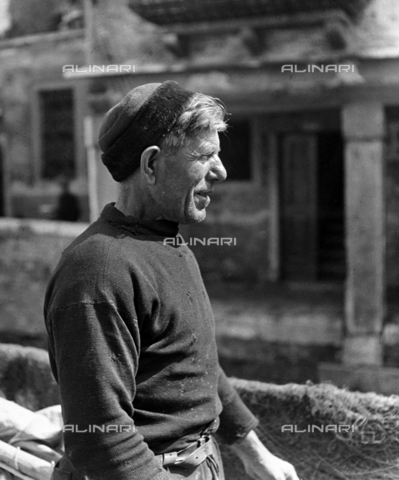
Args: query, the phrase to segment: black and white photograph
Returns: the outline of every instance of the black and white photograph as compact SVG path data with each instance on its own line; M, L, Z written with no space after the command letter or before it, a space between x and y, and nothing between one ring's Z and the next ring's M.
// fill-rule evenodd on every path
M389 0L0 0L0 480L399 480L399 1Z

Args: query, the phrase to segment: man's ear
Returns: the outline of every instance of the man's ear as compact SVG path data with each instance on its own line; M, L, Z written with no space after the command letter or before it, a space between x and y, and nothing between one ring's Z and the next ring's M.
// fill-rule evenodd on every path
M157 162L160 157L160 148L154 145L146 148L142 153L141 156L140 168L143 175L149 185L153 185L156 183L157 175Z

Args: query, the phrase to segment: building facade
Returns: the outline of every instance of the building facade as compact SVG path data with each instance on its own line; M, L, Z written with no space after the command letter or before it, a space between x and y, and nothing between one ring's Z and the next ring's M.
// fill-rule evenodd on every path
M249 5L238 1L205 3L195 2L188 10L182 1L157 2L130 0L130 8L165 32L164 46L176 56L172 63L140 64L133 75L118 76L125 82L126 90L142 83L171 79L190 89L221 97L232 114L230 131L222 140L222 157L231 178L219 187L204 225L187 227L185 234L189 238L208 237L236 238L235 247L194 248L205 274L243 281L336 282L344 285L346 332L343 353L344 362L382 365L383 349L380 340L387 315L387 290L395 292L398 285L398 214L397 136L399 52L398 7L393 1L311 2L273 2L260 0ZM93 126L103 113L94 97ZM115 78L101 76L107 92ZM96 74L89 81L99 81Z
M66 81L63 77L63 65L73 63L84 64L87 52L86 34L83 17L83 6L78 2L47 2L33 1L27 5L23 2L9 0L2 4L4 18L9 20L4 24L0 40L0 84L1 120L0 134L2 141L2 215L24 218L52 218L63 180L70 182L79 200L83 220L88 218L87 178L83 137L84 85Z
M143 83L174 80L186 88L215 96L222 100L231 114L228 133L221 135L221 157L228 171L228 180L216 189L205 223L182 228L185 239L197 239L192 244L206 279L224 282L240 282L259 285L279 281L305 285L334 285L343 291L344 329L342 357L345 364L383 365L384 351L381 336L387 322L396 323L395 303L399 285L399 8L395 0L309 1L305 2L221 0L186 2L182 0L129 0L129 7L117 1L116 13L104 0L90 6L84 33L59 33L55 53L39 62L47 66L44 78L28 63L50 44L24 42L14 58L0 42L0 58L9 63L4 71L18 79L9 85L6 73L1 80L3 105L2 155L5 189L3 213L14 216L46 217L46 200L38 200L38 207L32 212L33 189L44 195L45 186L59 180L59 169L73 180L73 187L83 203L83 220L95 219L104 204L115 199L116 186L100 163L97 136L100 122L107 109L132 88ZM62 65L78 65L79 69L62 74ZM230 244L217 244L219 238L234 239ZM119 65L118 69L104 70L103 65ZM53 154L62 143L62 156ZM119 66L133 65L131 72ZM52 126L60 126L55 135Z

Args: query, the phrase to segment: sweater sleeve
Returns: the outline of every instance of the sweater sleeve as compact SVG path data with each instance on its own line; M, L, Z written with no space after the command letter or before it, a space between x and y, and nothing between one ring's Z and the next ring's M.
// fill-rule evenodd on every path
M133 421L135 388L135 382L140 348L137 322L133 319L128 325L124 322L114 305L109 303L79 303L63 308L54 308L48 314L47 322L50 338L50 355L53 371L60 388L61 399L64 421L64 438L66 455L72 463L76 470L94 480L168 480L169 476L136 429Z
M232 385L221 367L219 365L219 372L218 393L222 403L223 409L220 415L220 425L217 434L224 443L231 444L243 438L258 425L258 420L244 403L241 399L236 390Z

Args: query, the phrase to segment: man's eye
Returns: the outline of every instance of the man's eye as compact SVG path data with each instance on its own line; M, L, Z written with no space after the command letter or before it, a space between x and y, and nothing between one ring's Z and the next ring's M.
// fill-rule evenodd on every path
M215 154L216 153L212 153L208 154L204 154L200 155L197 156L197 160L204 162L209 160L213 158Z

